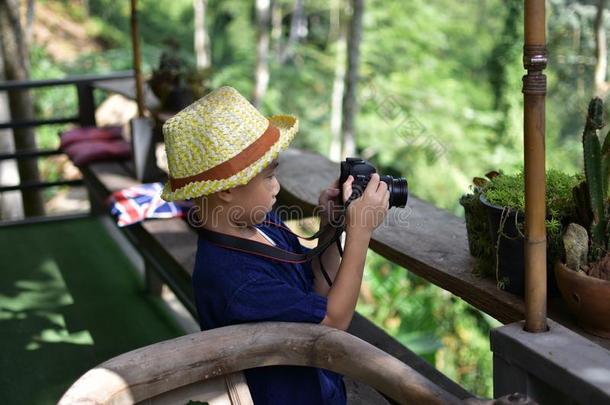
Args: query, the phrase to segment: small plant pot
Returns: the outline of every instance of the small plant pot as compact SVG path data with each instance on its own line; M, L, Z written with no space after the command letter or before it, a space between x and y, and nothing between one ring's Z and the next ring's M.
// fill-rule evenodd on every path
M554 266L554 270L561 295L571 311L575 315L580 326L589 333L608 339L610 339L610 281L600 279L578 272L572 270L558 260Z
M184 87L174 87L169 93L164 101L163 108L168 111L177 112L183 109L189 105L194 101L194 96L192 90Z
M480 202L476 195L469 194L462 197L459 202L464 208L466 226L469 250L470 254L474 257L480 257L484 252L484 248L481 243L482 239L487 239L489 234L488 227L488 223L485 211L483 211L483 217L481 217L480 206Z
M473 274L479 277L495 277L495 266L491 263L495 261L495 254L493 254L493 245L490 236L488 216L486 207L480 202L480 192L474 192L476 193L463 195L460 199L459 202L464 208L469 250L470 254L476 258L472 270Z
M494 249L494 254L497 258L497 279L499 288L520 296L524 296L525 284L525 270L524 247L525 241L518 226L522 227L525 219L524 213L516 210L495 205L489 202L481 195L480 200L487 210L490 236ZM553 259L549 257L547 249L547 294L552 297L559 294L552 268Z

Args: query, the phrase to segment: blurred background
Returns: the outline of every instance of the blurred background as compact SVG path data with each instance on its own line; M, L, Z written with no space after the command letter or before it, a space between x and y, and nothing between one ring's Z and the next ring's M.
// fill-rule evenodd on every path
M300 116L300 131L292 146L313 151L340 162L345 156L362 156L378 167L379 173L408 178L412 194L463 217L458 200L469 188L472 178L495 169L511 174L522 166L522 91L523 1L477 0L462 2L447 0L322 1L316 0L140 0L138 17L141 42L142 68L146 80L171 68L194 93L230 84L252 100L265 114L286 113ZM491 397L491 357L488 340L489 329L500 324L453 295L434 286L370 251L358 310L467 389ZM547 167L575 173L582 167L581 134L588 100L595 94L607 100L607 33L610 25L606 0L547 0L549 65L545 71L548 82L546 126ZM21 59L30 80L130 70L133 65L130 26L130 2L110 0L34 1L8 2L19 6L25 53L10 56ZM56 87L32 91L35 118L59 116L77 109L77 96L73 87ZM98 124L124 124L137 113L135 103L121 96L96 93ZM77 209L87 202L85 193L69 196L67 188L55 187L42 191L46 211ZM80 176L64 155L39 160L40 178L52 181ZM59 125L35 129L38 148L58 148L58 132L66 127ZM23 216L18 195L0 197L0 212L3 220ZM0 180L4 186L20 182L13 161L0 162ZM9 136L1 136L0 152L10 152L14 146ZM4 93L0 99L0 118L10 116ZM5 69L0 69L0 80L6 80Z

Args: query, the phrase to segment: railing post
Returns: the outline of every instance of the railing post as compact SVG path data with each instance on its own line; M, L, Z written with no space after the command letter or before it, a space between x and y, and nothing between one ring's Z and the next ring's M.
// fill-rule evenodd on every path
M79 83L76 85L77 89L78 101L78 109L79 123L81 127L90 126L96 126L95 113L95 104L93 92L93 88L91 83Z
M545 205L545 110L546 76L542 73L547 64L547 57L545 33L545 0L525 0L525 30L523 63L527 73L523 78L524 108L524 147L525 195L525 330L532 332L543 332L547 330L546 316L547 280L546 250Z

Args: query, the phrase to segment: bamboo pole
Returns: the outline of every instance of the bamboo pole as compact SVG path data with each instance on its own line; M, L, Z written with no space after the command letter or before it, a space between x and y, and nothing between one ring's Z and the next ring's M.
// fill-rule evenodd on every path
M525 180L525 320L525 330L534 333L547 331L546 317L547 309L546 305L547 285L545 210L545 109L546 77L543 73L547 60L545 33L545 0L525 0L525 30L523 63L527 73L523 78L524 108L524 158Z
M138 117L144 117L144 104L143 87L141 73L141 67L140 47L137 16L137 0L131 0L131 30L133 54L133 65L135 74L136 88L136 100L138 108Z

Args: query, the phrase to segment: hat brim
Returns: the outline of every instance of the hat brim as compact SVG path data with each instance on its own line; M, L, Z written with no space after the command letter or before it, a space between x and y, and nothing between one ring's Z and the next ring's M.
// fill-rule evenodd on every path
M275 115L268 118L272 125L276 126L280 132L279 140L260 158L246 168L228 178L217 180L195 181L173 191L172 191L169 182L165 183L161 196L164 201L187 200L214 193L218 191L229 189L237 186L246 184L268 166L273 160L277 158L280 152L288 148L295 136L298 130L298 119L290 115Z

